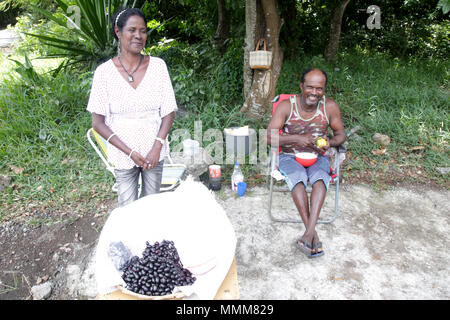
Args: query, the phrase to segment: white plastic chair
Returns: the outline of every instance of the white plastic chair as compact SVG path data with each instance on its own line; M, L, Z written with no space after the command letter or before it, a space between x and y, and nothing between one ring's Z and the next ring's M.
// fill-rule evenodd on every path
M178 186L184 173L186 169L186 165L182 164L174 164L174 163L169 153L167 159L169 163L164 162L163 170L161 186L160 190L161 192L173 190ZM91 127L87 132L87 138L90 144L96 152L101 159L105 165L107 170L112 173L115 178L114 165L108 160L107 144L106 140ZM117 187L116 182L111 189L115 192L117 192ZM141 185L141 179L138 184Z

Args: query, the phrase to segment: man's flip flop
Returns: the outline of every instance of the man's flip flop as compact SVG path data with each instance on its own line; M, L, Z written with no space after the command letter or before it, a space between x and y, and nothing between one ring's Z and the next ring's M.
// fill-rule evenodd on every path
M322 244L320 241L314 244L313 245L313 249L316 250L316 253L313 253L310 258L316 258L324 255L324 252L322 248ZM317 249L320 249L318 248L322 249L321 251L317 252Z
M302 237L295 242L297 247L299 248L301 252L305 254L308 258L313 258L314 253L313 255L312 251L313 249L311 243L309 243Z

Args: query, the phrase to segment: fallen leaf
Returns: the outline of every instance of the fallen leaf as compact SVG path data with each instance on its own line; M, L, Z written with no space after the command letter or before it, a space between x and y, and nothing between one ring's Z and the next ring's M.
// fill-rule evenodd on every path
M24 169L25 168L21 168L14 165L9 165L9 167L14 173L19 175L23 173Z
M387 149L385 148L382 148L378 149L374 150L373 149L372 154L379 156L384 154L385 152L386 154Z
M425 146L415 146L408 149L411 151L416 151L425 149Z

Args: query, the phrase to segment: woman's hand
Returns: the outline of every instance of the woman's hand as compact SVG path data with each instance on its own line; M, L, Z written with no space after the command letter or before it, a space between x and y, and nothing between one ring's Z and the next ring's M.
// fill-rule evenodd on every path
M137 166L145 168L147 165L146 160L141 154L136 151L133 151L131 155L131 159L134 161Z
M159 162L160 154L162 147L161 143L159 141L155 141L152 148L146 157L145 156L146 167L144 167L144 171L146 169L151 169L157 166Z

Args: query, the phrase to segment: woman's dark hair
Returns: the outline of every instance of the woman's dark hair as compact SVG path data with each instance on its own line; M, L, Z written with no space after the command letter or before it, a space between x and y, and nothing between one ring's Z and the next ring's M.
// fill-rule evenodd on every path
M314 68L310 68L306 70L302 73L301 79L301 83L304 84L305 78L306 75L310 72L314 70L318 70L322 72L325 77L325 87L326 87L328 79L327 74L326 72L320 69Z
M113 17L112 22L112 29L113 35L116 40L118 40L118 38L114 30L114 28L116 25L121 32L126 23L129 17L137 15L138 16L142 17L145 23L145 25L147 25L147 21L143 13L140 9L134 8L120 8Z

